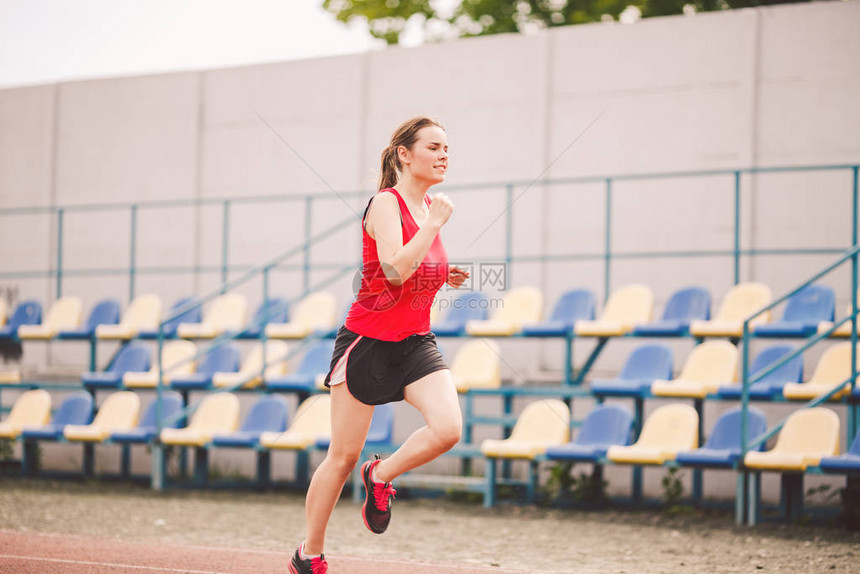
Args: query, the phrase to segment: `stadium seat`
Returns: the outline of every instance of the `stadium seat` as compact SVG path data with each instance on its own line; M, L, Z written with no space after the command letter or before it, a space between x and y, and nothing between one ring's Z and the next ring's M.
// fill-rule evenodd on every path
M671 380L655 380L651 386L650 391L653 396L672 397L704 398L711 393L715 393L721 385L737 381L738 364L739 356L737 348L727 341L709 341L693 347L678 377Z
M836 338L851 338L852 327L851 320L841 324L830 336ZM833 321L825 321L820 321L818 328L818 333L823 333L829 330L833 327ZM852 304L850 300L846 307L845 315L849 318L852 314ZM860 293L858 293L858 305L860 305ZM860 331L860 319L858 319L858 331Z
M431 331L438 336L460 336L466 333L466 324L473 320L482 321L487 319L489 315L489 301L484 293L478 292L468 292L460 294L453 302L443 321L435 322L431 316ZM438 299L434 308L438 309Z
M268 340L265 347L266 355L265 360L267 365L263 374L263 342L256 343L242 362L238 372L217 372L212 378L212 382L217 388L235 387L241 384L241 388L249 389L259 387L263 382L261 372L267 381L269 377L279 377L286 371L287 365L288 346L284 341Z
M157 429L156 420L157 400L153 398L136 427L119 431L113 431L110 436L111 442L120 443L149 444L156 438ZM164 428L178 428L181 424L181 417L176 416L183 408L182 396L177 392L164 390L162 394L162 419L164 423Z
M57 338L63 340L87 340L92 339L95 334L97 328L102 325L114 325L118 323L120 316L120 303L114 299L105 299L96 304L82 327L75 329L66 329L62 330L58 333Z
M158 295L147 294L135 297L123 314L118 324L114 325L99 325L95 332L97 338L107 340L127 340L135 338L144 330L157 330L162 311L162 300Z
M238 397L231 393L217 393L206 396L196 409L191 417L189 425L184 428L166 428L162 430L160 438L163 444L202 447L208 444L214 435L233 432L238 428L240 406Z
M140 399L136 393L129 391L119 391L107 397L91 423L87 425L79 425L69 424L64 427L63 434L67 441L88 442L103 442L108 439L112 432L124 431L135 427L138 422L140 411Z
M198 361L194 372L171 377L170 386L178 390L207 390L213 386L213 377L220 373L234 373L238 371L240 360L240 352L237 345L233 343L227 343L211 349Z
M765 376L760 380L749 386L749 398L759 400L769 400L782 396L784 386L789 383L797 383L802 380L803 370L803 355L799 354L780 367ZM774 345L761 350L753 361L749 369L750 377L754 377L769 366L795 350L791 345ZM716 394L725 399L740 399L742 395L742 387L738 383L719 387Z
M543 296L540 290L534 287L520 287L511 290L505 295L501 306L492 313L490 319L480 321L472 320L467 322L466 327L467 334L475 336L508 336L516 334L526 325L536 323L540 321L543 304Z
M810 400L829 392L842 383L845 383L842 390L834 394L832 399L836 400L851 392L851 357L852 351L850 342L841 342L830 347L821 356L809 381L802 383L788 383L783 388L783 396L790 400ZM860 354L858 354L858 364L860 364ZM857 349L860 351L860 344Z
M575 323L574 331L577 336L586 337L605 337L622 336L632 331L636 326L646 323L651 320L653 311L653 291L645 285L634 284L620 288L611 294L605 306L598 319L593 321L580 320Z
M283 323L288 320L289 312L286 300L279 298L274 298L260 304L254 314L250 322L246 327L244 331L237 336L238 339L259 339L263 331L263 324L275 323L273 324Z
M808 337L817 333L820 322L834 321L835 307L835 295L832 288L822 285L810 285L792 295L788 300L781 320L775 322L757 325L754 331L755 336L775 338Z
M365 439L365 448L376 446L392 446L393 440L394 406L390 403L375 406L372 421ZM330 436L317 439L316 448L323 449L327 449L330 444Z
M595 462L605 457L607 451L611 446L620 445L628 445L630 441L633 421L632 415L628 410L616 405L598 405L585 417L575 439L571 442L557 446L548 447L545 454L549 460L554 460L584 462Z
M197 346L191 341L178 340L163 343L161 359L163 373L162 384L169 385L173 377L181 376L192 373L195 368L195 362L193 358L197 352ZM157 360L153 360L150 370L145 372L130 371L123 374L123 385L128 388L153 388L157 386L159 366Z
M285 323L271 323L266 326L265 332L267 337L279 339L300 339L318 331L325 331L334 327L337 319L336 314L336 298L331 292L316 292L308 295L296 304L295 308L290 321Z
M24 427L38 427L48 424L51 414L51 395L43 389L34 389L22 393L16 400L6 420L0 423L0 439L13 439L18 437Z
M320 440L331 438L331 411L329 395L314 395L304 400L299 406L288 429L284 432L263 432L260 438L260 446L270 449L303 450L313 446Z
M805 472L808 467L818 465L822 457L838 454L840 425L838 416L831 410L821 407L797 410L789 415L772 450L761 452L752 451L747 453L743 463L748 467L755 469Z
M5 298L0 298L0 327L4 326L6 323L8 312L8 306Z
M494 341L487 339L470 340L460 347L454 357L450 369L451 375L458 392L466 392L471 389L478 388L497 388L501 386L501 366L499 345Z
M66 425L86 425L92 420L93 406L93 400L91 395L85 391L78 391L69 395L62 401L50 422L40 426L24 426L21 431L20 436L25 439L38 440L59 440L63 435L63 431Z
M708 290L702 287L688 287L676 291L669 299L660 320L635 327L632 333L637 336L663 337L684 336L688 334L691 322L695 320L710 320L711 299Z
M534 402L528 405L519 416L510 437L506 439L486 439L481 444L481 453L488 457L532 459L545 452L548 447L565 444L569 439L570 413L569 408L562 401L555 399L548 399Z
M596 300L595 296L590 290L582 289L576 289L564 293L559 299L555 306L549 319L533 325L525 325L522 330L522 334L526 336L543 337L554 337L572 335L575 322L582 320L593 320L595 316Z
M82 383L85 387L98 388L121 388L124 375L129 372L145 372L151 368L151 352L145 343L134 341L123 346L119 349L107 368L103 371L84 373L81 378Z
M772 299L771 289L762 283L750 282L736 285L729 290L722 302L717 317L709 321L693 321L690 326L690 333L697 337L728 337L737 338L743 336L743 321L770 303ZM770 310L756 317L749 324L751 334L757 326L770 321Z
M678 464L685 466L721 468L735 468L740 460L742 447L741 440L742 411L740 407L734 407L721 415L715 424L708 439L702 447L696 449L679 452L675 459ZM747 438L748 442L767 431L767 423L764 413L754 407L749 407L748 414ZM758 450L763 448L763 443Z
M0 385L5 384L16 384L21 383L22 379L21 374L19 369L10 369L12 370L0 371Z
M820 459L819 465L822 471L833 473L860 473L860 432L858 432L849 450L840 455L832 456L826 456Z
M207 339L214 338L226 332L240 332L245 325L247 317L247 298L243 295L234 293L221 295L213 300L208 311L204 313L202 321L198 323L180 323L177 329L177 336L186 339Z
M320 340L309 343L296 371L266 378L266 386L268 390L276 392L310 392L315 388L317 379L321 374L325 376L328 372L334 347L334 342L329 340Z
M223 447L237 447L252 448L258 445L260 437L263 432L282 432L286 429L287 421L287 406L286 401L283 397L276 395L263 395L252 405L239 430L228 433L219 433L212 436L212 446Z
M591 381L590 386L592 393L599 396L611 396L640 397L646 395L650 390L652 384L655 380L672 378L673 369L673 354L670 348L662 344L647 344L639 346L630 354L616 379L598 379Z
M44 321L37 325L22 325L18 327L18 338L24 340L50 340L57 336L60 331L79 327L82 319L82 303L80 298L75 296L67 296L57 299L51 306Z
M173 339L177 337L177 332L179 325L185 323L196 324L200 322L202 318L202 309L199 304L190 308L165 322L162 330L164 339ZM138 338L149 340L157 339L158 335L158 327L162 319L160 310L155 316L154 325L150 328L141 328L138 333ZM177 300L168 312L166 317L170 317L175 313L196 299L192 297L185 297Z
M40 302L29 300L18 304L15 310L6 324L0 327L0 340L16 340L19 327L27 325L33 326L41 323L42 315L42 308Z
M607 452L607 458L616 463L643 465L661 465L667 461L674 460L678 452L694 449L698 446L698 414L692 406L681 404L669 404L657 408L645 421L638 440L631 446L611 446Z

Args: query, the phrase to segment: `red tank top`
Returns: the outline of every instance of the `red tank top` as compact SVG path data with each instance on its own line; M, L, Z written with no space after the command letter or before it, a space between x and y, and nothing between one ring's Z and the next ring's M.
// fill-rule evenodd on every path
M345 322L346 328L361 335L385 341L400 341L413 334L426 334L430 332L430 309L436 293L446 283L448 271L448 258L439 234L435 237L427 254L417 270L400 286L393 285L386 279L378 258L377 243L364 229L364 220L367 214L367 208L362 219L363 257L361 284L355 301L351 306ZM394 188L386 188L377 193L390 192L396 197L400 208L403 245L412 239L419 229L403 199ZM425 202L429 205L431 200L425 195Z

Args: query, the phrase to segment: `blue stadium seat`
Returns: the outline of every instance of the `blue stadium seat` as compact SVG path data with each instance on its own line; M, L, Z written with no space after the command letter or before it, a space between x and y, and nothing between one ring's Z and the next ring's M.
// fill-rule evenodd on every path
M123 443L146 444L151 443L157 435L156 422L156 399L153 399L138 424L137 428L111 433L110 440L115 443ZM173 418L183 407L182 397L178 392L165 390L162 394L162 419L166 421L164 428L178 428L181 423L180 417Z
M260 436L263 432L285 432L287 425L287 403L283 397L276 395L263 395L252 406L239 429L236 432L217 434L212 437L212 446L229 447L239 447L252 448L258 445Z
M221 372L233 373L239 370L241 354L237 346L231 342L214 348L208 352L200 359L194 372L188 374L178 375L172 378L170 384L172 388L180 390L206 390L212 388L214 374Z
M662 344L646 344L638 347L631 353L617 378L609 380L593 380L590 385L592 391L595 395L610 396L640 397L648 394L652 383L656 380L668 380L672 379L673 363L673 354L670 348Z
M0 340L4 339L9 340L16 340L18 327L22 325L37 325L41 323L42 317L42 306L38 301L29 300L18 304L7 324L0 326Z
M145 372L151 368L151 354L149 348L143 343L135 341L121 347L105 370L100 372L88 372L83 374L81 379L84 386L94 388L105 388L116 389L122 386L123 375L127 372Z
M293 372L267 379L266 388L271 391L279 392L290 392L294 391L309 392L315 389L317 376L326 374L329 369L334 347L334 341L328 340L318 340L308 345L305 353L297 369Z
M834 321L835 313L835 295L833 289L827 286L812 284L796 293L788 299L781 321L757 325L754 330L754 335L758 337L783 338L791 338L808 337L817 333L819 322L824 321Z
M849 450L842 455L823 457L818 465L823 471L833 473L860 473L860 432L858 432Z
M688 287L676 291L670 298L666 305L661 320L634 328L633 334L637 336L652 336L656 337L665 336L684 336L689 334L690 323L694 320L710 320L711 297L707 289L700 287Z
M114 325L119 323L121 311L120 305L118 301L114 299L106 299L97 303L93 308L84 325L79 328L60 331L57 337L58 339L73 340L89 340L94 337L97 326L103 324Z
M444 320L432 326L432 332L438 336L459 336L464 334L466 324L471 320L477 320L482 321L487 319L489 315L489 304L486 295L480 292L466 292L454 299L451 307Z
M761 380L754 383L750 386L749 395L751 399L760 400L769 400L782 396L783 387L789 383L798 383L802 381L803 369L803 358L801 353L779 368L767 375ZM751 364L749 371L751 377L796 349L790 345L774 345L761 350ZM742 388L740 384L721 386L716 394L725 399L740 399L742 394Z
M93 414L93 398L87 391L77 391L66 397L59 406L50 423L40 427L25 427L22 431L20 436L26 440L36 440L55 441L63 437L63 430L66 425L85 425L91 422Z
M740 460L741 454L741 407L736 407L727 411L720 416L705 444L699 448L678 453L675 460L680 464L686 466L729 468L734 468ZM749 407L748 416L747 439L751 440L763 433L767 430L767 423L764 413L754 407ZM765 444L761 444L757 450L763 450Z
M381 405L377 405L374 410L372 421L366 437L365 446L392 446L393 440L394 405L390 403ZM317 439L315 447L322 449L326 449L330 444L330 437Z
M580 320L591 320L595 319L596 297L591 291L584 289L577 289L566 292L560 297L553 310L550 319L536 324L524 326L521 333L525 336L543 337L564 336L573 333L574 323Z
M584 462L595 462L605 457L607 449L615 444L625 446L630 444L633 416L628 410L616 405L597 405L585 418L575 439L570 443L558 446L547 447L546 457L551 460L558 460Z
M246 331L236 337L239 339L259 339L262 332L262 326L264 319L267 323L285 323L289 321L289 311L285 300L281 298L274 298L260 304L255 313ZM277 308L280 309L276 312L272 311Z
M199 304L167 322L163 328L164 337L170 339L176 338L179 324L184 323L199 323L202 319L202 309ZM192 297L178 299L168 313L169 316L181 307L194 300ZM138 338L152 340L157 338L158 330L143 330L138 333Z

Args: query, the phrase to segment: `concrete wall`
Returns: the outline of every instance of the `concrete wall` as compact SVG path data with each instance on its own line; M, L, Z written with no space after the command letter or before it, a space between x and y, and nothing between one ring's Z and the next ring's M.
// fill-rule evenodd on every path
M505 254L505 182L514 182L513 256L560 256L553 262L517 262L510 268L511 283L540 285L548 307L565 289L587 286L603 296L606 199L604 176L765 166L859 163L860 157L860 38L852 26L860 17L860 2L839 2L651 19L633 25L599 24L559 28L533 36L505 35L341 57L200 72L73 82L0 91L0 209L28 206L65 206L63 256L65 269L123 268L129 264L131 210L80 210L80 205L175 200L195 201L177 209L151 205L137 211L136 293L156 291L168 300L218 287L221 277L225 198L229 198L228 258L233 277L348 217L360 214L375 184L380 152L397 123L415 114L437 116L448 129L452 154L447 189L457 204L457 214L442 232L452 260L477 263L502 261ZM724 176L614 181L611 190L612 250L619 253L732 249L734 178ZM851 242L851 179L849 171L742 176L740 243L743 249L846 248ZM658 314L675 288L698 283L711 289L715 306L734 282L731 257L615 259L610 268L611 286L643 281L655 289ZM52 268L57 258L56 216L32 212L0 216L0 273ZM778 295L834 259L834 255L744 257L740 279L766 282ZM505 376L516 380L559 368L562 350L556 342L504 342ZM356 225L345 225L311 249L313 262L339 265L357 262L360 236ZM105 295L128 300L128 277L121 274L101 277L69 275L63 280L63 292L82 294L88 306ZM79 370L85 358L75 345L32 345L25 350L25 368ZM56 281L42 276L0 278L0 296L52 300ZM272 274L271 293L292 298L301 292L301 273L292 267ZM598 373L616 372L635 343L620 340L610 345L595 367ZM849 272L841 270L822 281L838 290L840 314L848 302ZM344 306L351 300L349 276L331 286ZM240 287L255 306L262 296L259 280ZM534 180L592 177L597 181L530 185ZM674 343L679 369L691 343ZM154 267L192 268L198 272L152 273ZM592 344L578 341L575 356L581 362ZM709 406L707 427L726 405ZM404 414L403 437L418 421ZM327 278L329 269L312 273L312 283ZM450 357L461 342L443 342ZM574 254L599 256L591 260L563 259ZM822 351L809 353L808 370ZM316 199L306 213L305 193Z

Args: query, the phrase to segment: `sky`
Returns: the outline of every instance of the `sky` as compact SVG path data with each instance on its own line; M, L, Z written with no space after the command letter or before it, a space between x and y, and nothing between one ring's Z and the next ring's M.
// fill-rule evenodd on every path
M321 0L0 0L0 88L80 79L205 69L361 52L384 48L384 43L371 37L364 23L342 24L321 8Z

